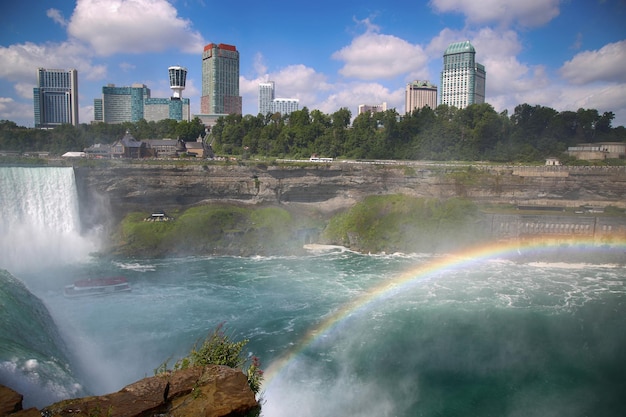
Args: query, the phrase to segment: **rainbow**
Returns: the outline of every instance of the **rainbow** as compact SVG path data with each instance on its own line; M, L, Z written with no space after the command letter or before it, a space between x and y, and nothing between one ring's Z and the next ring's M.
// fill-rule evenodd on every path
M411 269L392 279L372 289L363 295L344 305L318 325L308 331L302 339L281 357L270 364L265 373L265 386L269 386L287 365L296 359L303 350L338 327L349 317L362 311L411 287L426 279L454 269L464 268L490 259L509 258L530 253L545 253L561 247L562 243L551 240L537 240L530 241L518 241L494 242L462 251L458 253L435 257L430 261ZM575 249L601 248L596 242L587 238L581 238L574 241L568 241L568 248ZM611 242L610 248L624 254L626 260L626 237L622 237Z

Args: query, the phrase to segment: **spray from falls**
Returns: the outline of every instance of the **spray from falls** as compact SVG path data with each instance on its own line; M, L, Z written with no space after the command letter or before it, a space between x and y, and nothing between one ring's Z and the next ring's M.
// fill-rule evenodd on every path
M56 265L76 262L84 259L97 248L94 238L81 235L79 212L79 203L73 168L46 168L2 167L0 171L0 211L2 218L0 222L0 268L16 273L37 271Z

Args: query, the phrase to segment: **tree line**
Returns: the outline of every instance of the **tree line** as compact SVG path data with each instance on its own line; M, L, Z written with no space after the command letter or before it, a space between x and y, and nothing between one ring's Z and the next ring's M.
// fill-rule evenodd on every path
M53 129L37 129L21 127L11 121L4 120L0 122L0 150L23 152L48 152L59 155L69 151L82 151L90 146L98 143L105 144L111 144L123 137L128 130L137 140L169 138L174 140L179 138L188 141L194 141L200 136L205 136L205 128L199 118L195 118L191 121L178 121L170 119L165 119L157 122L142 120L134 123L128 122L117 124L95 123L75 126L67 124L59 126Z
M499 162L526 162L541 161L550 156L567 158L564 154L568 147L581 143L604 142L626 142L626 130L622 125L614 129L611 125L615 115L611 112L600 113L592 109L559 112L548 107L525 104L518 105L510 116L506 111L497 114L491 104L473 104L463 109L442 105L434 109L426 107L401 116L393 109L382 112L359 114L353 120L350 110L343 108L329 115L317 110L309 111L306 107L289 115L273 114L252 116L230 115L220 119L212 129L207 139L218 154L247 155L251 156L308 158L312 155L323 157L358 159L441 160L487 160Z
M613 112L600 113L593 108L559 112L546 106L523 104L516 106L511 116L505 111L498 114L489 103L471 105L463 109L442 105L434 109L426 107L401 116L395 109L374 113L363 113L353 118L349 109L342 108L331 114L305 108L288 114L228 115L219 119L205 139L218 155L233 155L245 157L290 158L309 158L312 154L324 157L358 159L441 160L486 160L498 162L537 162L551 156L568 159L564 153L568 147L583 143L608 142L626 142L626 127L612 127ZM24 152L33 151L46 151L56 154L83 149L97 143L109 144L119 139L128 131L137 139L179 138L190 142L205 134L205 129L200 119L196 118L190 122L170 120L155 122L140 121L136 123L64 125L50 130L42 130L20 127L9 121L0 121L0 149Z

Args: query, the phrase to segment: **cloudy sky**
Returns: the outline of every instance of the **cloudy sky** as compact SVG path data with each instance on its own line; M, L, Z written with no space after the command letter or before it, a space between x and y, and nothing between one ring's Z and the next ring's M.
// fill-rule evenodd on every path
M240 53L240 87L244 114L258 114L258 82L275 80L277 97L299 98L300 105L330 113L346 106L355 116L358 105L386 103L404 114L404 90L407 83L417 79L439 84L443 53L450 42L469 40L476 47L477 61L485 65L487 73L486 99L497 111L512 110L518 104L544 105L560 111L587 108L615 112L613 126L626 125L626 0L387 0L318 0L310 2L275 0L262 1L162 0L23 0L2 5L0 11L0 118L30 127L34 125L32 94L38 68L78 69L79 85L80 123L93 121L93 99L101 96L101 87L110 83L121 87L143 82L151 89L152 97L170 97L166 67L179 64L188 68L187 88L182 95L191 99L193 113L198 113L201 90L201 56L204 45L211 42L235 45Z

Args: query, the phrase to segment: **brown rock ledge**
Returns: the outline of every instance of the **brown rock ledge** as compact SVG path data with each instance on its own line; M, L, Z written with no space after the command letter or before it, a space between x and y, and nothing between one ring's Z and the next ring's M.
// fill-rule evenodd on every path
M210 365L205 367L199 367L167 373L159 376L148 377L127 386L115 393L105 395L66 400L50 405L41 411L41 416L52 417L70 416L75 417L145 417L153 416L184 417L231 417L248 415L261 408L248 384L246 376L240 371L224 366ZM1 416L25 416L21 410L21 396L16 393L20 408L6 411ZM16 410L18 414L9 414Z

